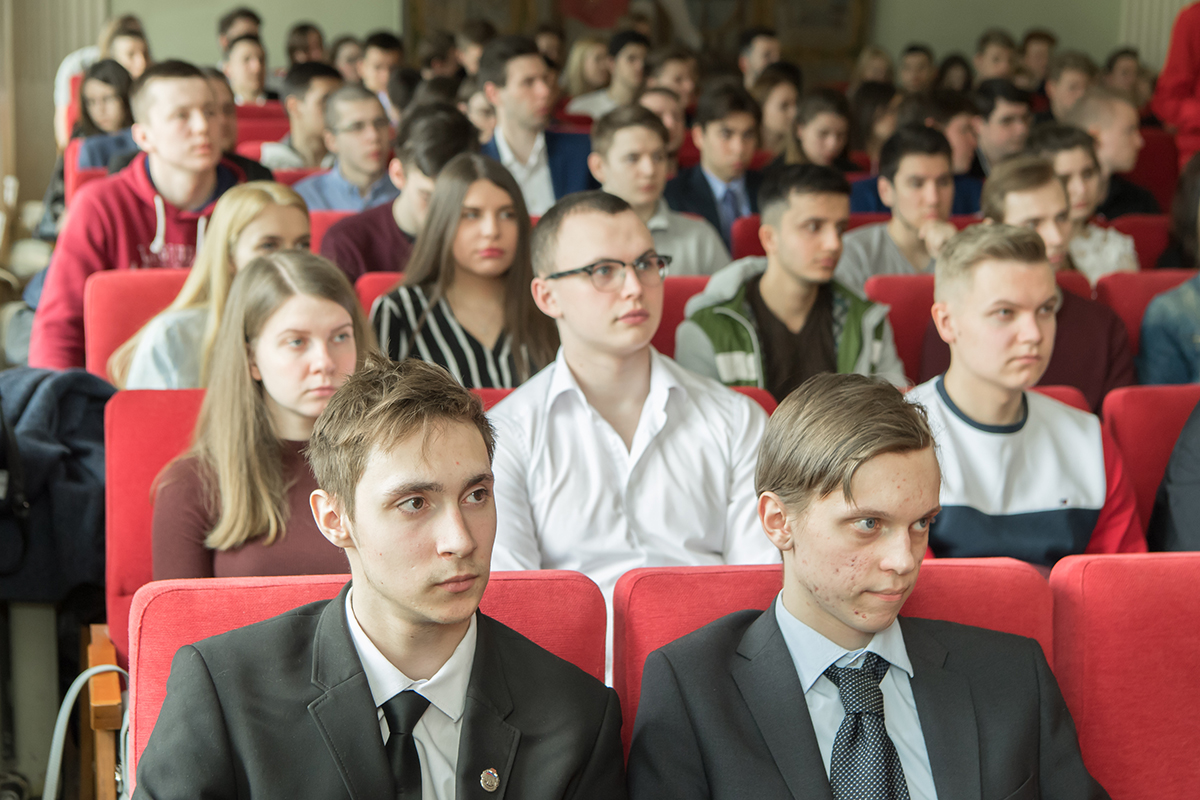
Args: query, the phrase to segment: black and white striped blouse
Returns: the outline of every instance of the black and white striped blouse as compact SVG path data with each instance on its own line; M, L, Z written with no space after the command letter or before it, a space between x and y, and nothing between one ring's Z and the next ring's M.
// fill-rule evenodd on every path
M376 300L370 316L381 348L394 361L412 357L443 366L461 383L468 388L514 388L519 382L509 334L503 331L490 351L460 325L446 300L441 297L431 309L426 291L418 286L401 286ZM414 331L424 314L425 319L419 332Z

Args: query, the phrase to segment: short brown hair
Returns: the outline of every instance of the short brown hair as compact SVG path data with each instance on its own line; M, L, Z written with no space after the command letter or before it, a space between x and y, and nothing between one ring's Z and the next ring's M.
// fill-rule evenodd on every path
M659 117L648 109L639 105L625 105L617 108L598 119L593 126L590 133L592 151L606 157L616 134L625 128L638 127L646 128L661 138L665 147L669 139L669 133Z
M494 432L485 415L481 399L457 382L443 367L412 358L395 363L385 356L372 351L357 370L338 390L316 422L306 452L319 486L333 498L347 517L353 518L355 492L371 454L377 447L386 450L417 432L426 440L431 428L439 429L451 421L475 425L483 438L490 463L495 449Z
M1099 69L1093 60L1088 55L1078 51L1068 50L1057 54L1052 58L1048 67L1047 80L1057 82L1066 71L1075 71L1086 75L1089 80L1094 80L1099 73Z
M130 91L130 104L134 120L142 124L146 124L149 105L147 87L155 81L163 79L187 79L194 78L205 80L205 74L193 64L179 60L168 60L149 65L140 77L133 81Z
M1004 222L1006 214L1006 198L1009 193L1035 190L1052 182L1061 182L1054 170L1052 162L1038 155L1020 155L1008 159L995 166L984 183L981 196L981 213L984 218L999 223Z
M1103 128L1111 120L1113 107L1117 104L1134 105L1127 97L1102 86L1093 86L1067 111L1063 122L1089 131L1094 128Z
M1041 237L1035 230L1002 224L979 224L968 227L948 240L939 253L935 263L935 302L945 302L951 289L970 276L977 265L987 260L1000 260L1031 264L1046 262L1049 267L1045 246Z
M855 374L827 373L813 376L786 397L771 416L760 447L755 474L755 493L774 492L791 513L803 513L809 504L841 489L847 501L852 502L851 483L858 468L877 455L924 450L935 443L923 407L907 402L894 386L883 380Z
M555 271L559 230L565 219L575 214L589 212L606 214L612 216L632 210L631 206L623 199L599 190L590 190L570 194L561 199L542 216L533 230L531 240L532 261L535 276L545 276Z

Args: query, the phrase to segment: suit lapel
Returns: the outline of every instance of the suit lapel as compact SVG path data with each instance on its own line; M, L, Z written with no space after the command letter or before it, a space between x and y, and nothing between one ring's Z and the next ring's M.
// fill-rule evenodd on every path
M772 609L768 608L747 630L737 650L740 659L733 664L732 675L784 780L794 798L806 800L832 800L832 795L801 685Z
M394 781L385 755L376 707L346 623L345 599L349 583L326 607L320 617L314 637L312 683L325 692L307 707L320 732L351 798L363 800L395 796Z
M711 187L704 175L701 167L698 165L693 168L689 177L690 183L690 192L696 203L696 211L712 224L717 231L721 231L720 215L717 205L717 200L714 195Z
M513 710L513 703L494 630L494 621L480 613L478 619L476 652L469 681L458 755L456 800L471 800L475 799L502 800L505 796L510 782L521 732L505 720ZM495 770L500 780L498 788L491 793L481 787L481 775L488 770Z
M964 677L944 668L948 651L921 627L920 621L902 618L900 620L905 643L914 671L911 685L938 797L968 800L981 800L981 769L979 753L979 733L969 684Z
M481 153L486 156L498 162L500 161L499 151L495 139L495 134L493 138L481 146Z
M563 160L559 157L557 134L553 131L546 131L544 134L545 138L548 164L551 175L553 188L556 200L569 193Z

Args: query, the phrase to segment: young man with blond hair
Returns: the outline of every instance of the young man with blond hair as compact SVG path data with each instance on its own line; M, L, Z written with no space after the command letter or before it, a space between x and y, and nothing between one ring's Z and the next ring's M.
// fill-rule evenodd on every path
M489 580L497 516L491 462L495 440L480 401L441 368L412 358L398 364L372 354L335 394L314 428L307 453L320 488L311 495L311 511L323 535L347 555L352 578L335 599L306 605L277 617L184 647L175 656L161 714L138 765L136 797L407 798L442 800L486 795L553 800L567 796L603 800L624 798L619 702L613 690L477 610Z
M940 337L949 345L951 356L947 371L915 388L907 398L926 407L943 462L942 512L930 531L930 546L936 556L959 557L1010 556L1048 569L1063 556L1081 553L1145 552L1146 545L1130 483L1115 445L1101 432L1099 418L1029 390L1042 379L1054 351L1058 309L1063 301L1043 240L1036 231L1002 224L972 226L950 240L937 260L933 319Z
M938 450L925 415L889 384L862 376L826 374L814 377L784 400L768 422L755 473L758 518L767 538L783 555L783 589L767 610L736 611L652 653L646 661L628 765L632 800L733 800L737 798L888 798L1039 797L1048 800L1100 800L1108 797L1085 769L1072 719L1041 648L1035 640L949 622L897 617L916 584L932 524L940 511Z

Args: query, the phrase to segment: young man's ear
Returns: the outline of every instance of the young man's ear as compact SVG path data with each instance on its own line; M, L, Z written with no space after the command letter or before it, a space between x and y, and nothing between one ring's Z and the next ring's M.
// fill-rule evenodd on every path
M493 82L484 82L483 89L485 96L489 102L494 108L498 108L500 99L500 88Z
M794 545L791 520L788 509L777 494L769 491L763 493L758 497L757 509L761 525L767 536L781 553L785 553L793 549Z
M978 139L982 134L982 130L986 123L986 119L981 115L977 114L971 118L971 124Z
M881 175L877 179L877 188L882 203L890 209L894 208L896 197L895 188L892 181Z
M326 539L336 546L344 550L353 548L354 544L347 521L347 517L341 510L335 499L324 490L318 489L312 492L310 496L310 507L315 522Z
M392 158L389 162L387 172L389 178L393 184L398 190L403 191L407 180L405 170L401 161L397 158Z
M957 338L956 330L952 318L949 304L945 302L935 302L931 308L931 315L936 329L940 338L947 344L953 344Z
M290 119L291 118L297 115L299 106L301 102L301 98L296 95L289 95L284 98L284 103L285 111Z
M531 282L531 292L536 305L541 312L552 319L560 319L563 315L557 300L550 286L550 281L536 275Z
M332 153L336 156L338 153L336 138L332 131L327 129L323 131L323 137L326 148L328 152Z
M134 122L131 127L131 135L135 144L143 151L149 152L149 137L146 128L142 123Z
M588 155L587 164L590 172L597 182L603 185L605 181L604 159L598 152L593 152Z
M763 222L758 229L758 237L766 255L772 255L776 250L778 232L773 225Z
M694 144L697 150L701 150L704 136L704 129L701 125L696 125L691 128L691 133Z

